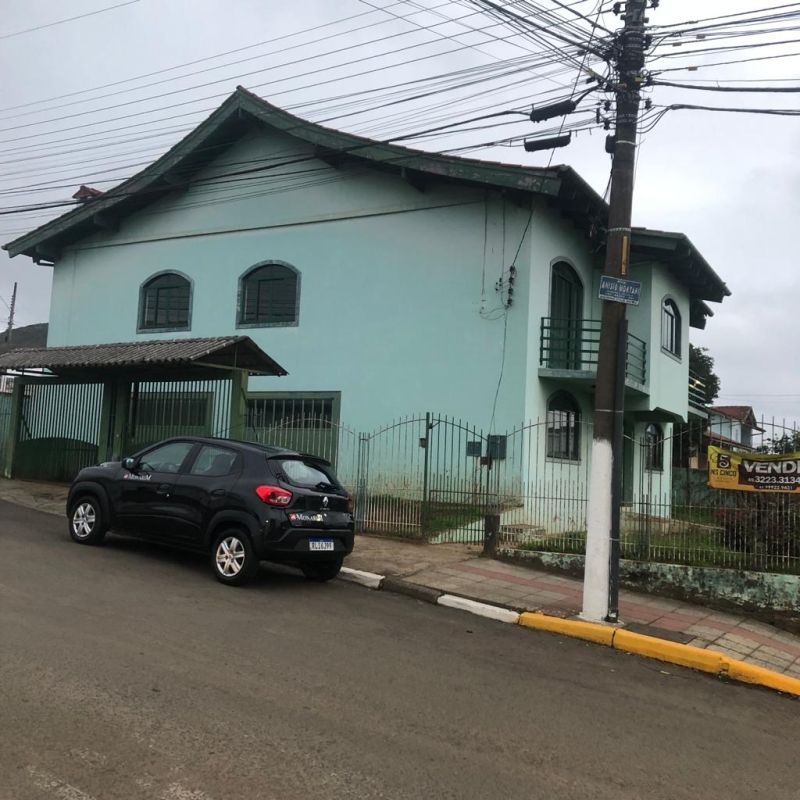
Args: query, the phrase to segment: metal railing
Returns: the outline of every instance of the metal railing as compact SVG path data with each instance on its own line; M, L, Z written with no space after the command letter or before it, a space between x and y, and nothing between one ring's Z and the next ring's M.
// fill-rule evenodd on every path
M707 393L707 388L706 384L697 374L690 370L689 374L688 391L689 403L696 407L703 408L708 404Z
M541 321L540 334L540 366L553 369L583 371L595 371L597 366L601 324L600 320L571 320L543 317ZM628 380L642 385L646 384L647 366L647 342L629 332L627 345L626 376Z

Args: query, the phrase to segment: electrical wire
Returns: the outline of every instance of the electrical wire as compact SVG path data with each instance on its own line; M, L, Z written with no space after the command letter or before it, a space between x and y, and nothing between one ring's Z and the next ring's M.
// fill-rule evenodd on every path
M126 0L128 1L94 11L63 19L7 34L0 34L0 40L3 40L52 27L73 21L93 16L133 4L138 3L140 0Z

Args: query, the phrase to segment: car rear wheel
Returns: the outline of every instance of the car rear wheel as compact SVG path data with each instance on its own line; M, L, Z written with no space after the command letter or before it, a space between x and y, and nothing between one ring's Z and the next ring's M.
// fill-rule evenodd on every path
M252 579L257 571L259 562L249 538L244 532L236 529L224 530L216 539L212 549L212 567L217 578L221 582L228 585L242 585Z
M68 522L70 536L77 543L89 545L95 545L102 542L108 528L99 503L94 496L84 496L75 501L70 510Z
M342 567L342 559L318 562L313 562L302 564L300 568L307 579L319 582L326 582L335 578L339 573Z

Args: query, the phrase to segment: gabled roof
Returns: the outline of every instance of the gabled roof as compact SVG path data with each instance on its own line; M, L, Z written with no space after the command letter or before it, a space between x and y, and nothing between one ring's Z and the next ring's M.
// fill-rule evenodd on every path
M424 152L336 131L295 116L267 102L239 86L234 93L202 123L155 162L126 181L61 216L4 245L11 257L25 253L37 262L57 260L63 248L101 229L114 229L120 219L171 192L191 184L195 175L255 124L261 124L312 145L317 157L333 164L367 162L375 168L399 174L413 183L433 178L475 186L490 186L520 195L538 194L546 197L595 240L606 224L608 208L604 200L568 165L548 168L528 167ZM635 229L632 238L633 252L667 259L681 281L689 287L694 302L693 321L703 321L711 313L702 300L721 301L730 291L684 234ZM241 174L252 174L255 169L269 170L271 166L242 167Z
M720 406L713 406L708 410L712 413L731 418L755 430L762 431L763 429L759 427L752 407L744 405L736 406L718 405Z
M252 374L282 376L289 373L246 336L219 337L159 340L76 346L40 348L22 348L0 355L0 371L19 371L27 369L47 370L58 375L80 372L130 371L139 368L222 367L244 369Z

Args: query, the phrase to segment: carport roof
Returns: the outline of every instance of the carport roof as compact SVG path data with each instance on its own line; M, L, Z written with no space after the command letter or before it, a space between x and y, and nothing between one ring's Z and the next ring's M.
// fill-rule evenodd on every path
M204 367L215 368L243 369L251 374L281 376L289 373L246 336L223 337L174 339L75 346L19 349L0 355L0 371L47 370L58 375L80 372L112 372Z

